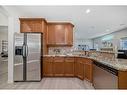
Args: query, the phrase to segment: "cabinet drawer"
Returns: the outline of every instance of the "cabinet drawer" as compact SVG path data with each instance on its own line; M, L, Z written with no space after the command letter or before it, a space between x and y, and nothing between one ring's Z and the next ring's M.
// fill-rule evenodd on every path
M85 63L84 59L82 58L78 58L78 62L81 63Z
M74 62L74 58L72 57L68 58L65 58L65 62Z
M43 60L45 62L53 62L53 57L44 57Z
M64 62L64 57L55 57L54 60L54 62Z

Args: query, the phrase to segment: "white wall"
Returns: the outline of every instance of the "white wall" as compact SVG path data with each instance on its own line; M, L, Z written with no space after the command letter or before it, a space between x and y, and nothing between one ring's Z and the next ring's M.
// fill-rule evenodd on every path
M117 46L118 50L120 47L120 38L127 37L127 28L123 29L112 33L111 34L107 34L109 35L113 35L113 37L112 41L114 46ZM96 43L97 45L98 43L99 48L103 47L102 46L102 38L106 36L108 35L105 35L97 38L92 39L94 40L94 47Z
M0 13L0 26L8 26L8 18L4 15Z
M15 16L17 17L11 16L13 17L9 16L8 23L8 45L9 49L8 50L8 63L9 61L8 66L8 83L13 83L14 80L13 79L14 74L13 76L14 72L13 67L14 65L14 33L16 32L20 32L20 28L19 25L20 27L19 20L18 18L20 17Z
M8 27L4 27L4 28L0 26L0 54L2 51L2 40L4 40L8 41Z

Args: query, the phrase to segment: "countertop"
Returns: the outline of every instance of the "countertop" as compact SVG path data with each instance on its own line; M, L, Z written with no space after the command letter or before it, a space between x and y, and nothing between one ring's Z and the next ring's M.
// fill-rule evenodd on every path
M103 60L96 57L92 57L82 56L68 55L45 55L43 56L47 56L51 57L49 56L56 57L54 56L67 57L77 57L88 58L96 61L108 66L120 71L127 71L127 59L117 59L117 58L111 61L112 60Z

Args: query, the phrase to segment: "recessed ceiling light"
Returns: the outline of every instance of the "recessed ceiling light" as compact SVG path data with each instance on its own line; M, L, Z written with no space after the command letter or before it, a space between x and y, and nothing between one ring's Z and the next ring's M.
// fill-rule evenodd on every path
M87 14L91 12L90 8L89 10L88 8L86 11Z

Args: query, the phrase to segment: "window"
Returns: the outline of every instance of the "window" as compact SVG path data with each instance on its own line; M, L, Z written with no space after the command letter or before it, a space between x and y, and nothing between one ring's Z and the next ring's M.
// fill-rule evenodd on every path
M121 49L126 50L127 50L127 37L123 38L121 38Z

